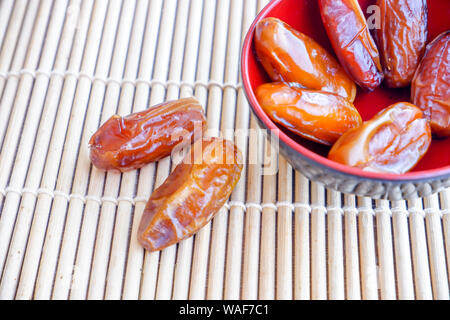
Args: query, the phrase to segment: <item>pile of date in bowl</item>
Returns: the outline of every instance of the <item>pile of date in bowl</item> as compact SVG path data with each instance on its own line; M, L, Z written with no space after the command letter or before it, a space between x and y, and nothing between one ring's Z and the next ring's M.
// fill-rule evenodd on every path
M254 41L257 58L272 81L258 87L255 93L260 106L274 122L301 137L331 147L327 158L338 163L368 171L393 174L403 174L412 170L427 152L433 139L447 139L450 135L450 29L427 44L427 29L428 13L426 0L378 0L376 4L380 10L379 28L374 28L373 37L357 0L318 0L322 20L336 57L307 35L303 34L277 18L265 18L256 25ZM359 113L353 104L357 91L357 86L366 91L373 91L383 83L392 89L411 87L411 100L397 103L383 110L368 121L363 122Z

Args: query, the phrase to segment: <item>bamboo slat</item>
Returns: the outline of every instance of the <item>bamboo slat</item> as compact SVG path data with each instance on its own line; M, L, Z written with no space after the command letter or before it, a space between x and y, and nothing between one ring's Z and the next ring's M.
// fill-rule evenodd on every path
M241 83L240 56L244 38L255 16L269 0L60 0L18 1L4 0L0 2L0 299L93 299L144 299L262 299L324 299L449 300L450 263L450 189L426 198L398 201L374 200L329 190L296 172L275 147L276 142L264 134L250 108ZM160 252L146 252L137 241L137 231L146 202L153 190L163 183L179 160L167 158L138 170L121 174L95 169L89 162L88 140L96 129L114 114L125 115L165 101L194 95L205 109L209 128L207 136L221 136L235 142L242 152L245 164L241 178L227 203L209 224L192 237Z
M169 63L168 76L168 81L179 81L182 68L182 61L186 32L186 22L188 10L188 3L178 3L174 0L173 6L176 15L172 45L172 52L171 59ZM161 253L157 287L156 290L156 299L170 299L172 292L174 274L173 271L176 259L176 246L173 246ZM171 164L169 159L163 159L158 165L156 176L156 187L163 183L170 172L170 168ZM179 86L168 85L166 93L166 100L174 100L179 98Z
M166 40L174 37L176 13L176 1L164 1L162 11L165 13L161 20L158 46L153 77L161 81L167 80L170 66L170 52L172 43ZM170 264L174 254L174 247L168 248L167 254L159 253L146 253L146 258L144 269L144 276L142 280L148 288L144 286L140 296L144 299L159 298L166 293L161 291L161 286L157 286L163 281L166 284L171 281L172 275L168 273L172 270L156 274L150 274L145 272L145 268L157 268L158 264ZM169 172L170 168L170 163L166 160L158 164L158 169L155 168L154 179L154 188L158 187ZM150 98L150 105L155 105L164 101L166 93L163 85L158 84L152 87Z
M341 202L341 194L335 191L328 190L327 195L327 202L328 206L327 215L327 224L328 228L327 245L328 259L327 263L328 267L328 298L332 300L341 300L345 299L344 267L344 253L342 227L342 220L343 212Z
M436 194L424 199L424 204L426 216L426 224L428 248L430 262L431 278L433 290L433 298L440 300L448 300L450 295L448 277L446 268L444 244L442 230L442 222L438 197Z
M405 213L398 211L394 213L394 217L391 219L392 213L388 202L381 200L377 202L377 207L375 210L376 214L377 242L377 252L379 260L379 277L380 295L381 299L387 299L391 300L396 298L396 293L394 269L394 248L392 233L392 224L391 220L397 219L397 212L399 216ZM399 285L400 287L400 280Z
M345 243L345 250L346 254L345 259L346 273L345 271L346 285L346 299L353 300L361 300L361 285L360 274L359 243L357 215L358 211L356 207L356 201L355 196L349 195L345 195L344 200L345 205L343 209L344 211L344 221L345 229L344 233Z
M294 299L301 300L307 300L311 298L310 259L310 217L309 194L310 187L309 182L301 173L296 172L295 181L295 196L296 204L295 209L294 230L295 234L294 243Z
M8 22L7 32L4 36L1 48L0 57L0 71L3 75L0 79L0 94L3 94L0 104L0 144L1 146L5 136L5 132L12 107L15 92L18 85L20 75L18 71L23 67L25 57L27 50L27 45L31 36L34 19L37 12L38 2L30 3L23 0L21 1L15 1L14 8L10 18ZM8 77L9 72L15 76Z
M312 182L311 185L311 225L310 229L311 237L311 298L314 300L323 300L327 298L327 282L326 259L326 227L325 220L326 222L325 191L324 187L316 183Z
M283 300L287 300L292 299L292 285L293 281L292 268L293 261L292 242L292 216L293 208L291 204L293 199L292 195L293 191L292 189L293 169L286 159L280 156L279 161L278 184L278 198L277 227L276 232L277 236L276 247L276 299Z
M376 257L374 222L374 211L372 205L372 200L368 198L363 198L358 198L359 214L358 220L360 256L361 278L361 284L362 298L368 300L375 300L379 298L378 291L378 271Z
M243 227L245 208L238 206L232 206L233 203L245 203L246 167L242 174L244 178L240 180L231 197L229 212L228 226L233 225L234 227L230 229L226 240L226 252L224 270L224 279L223 298L229 300L233 299L236 300L240 298L240 270L242 262L242 247ZM244 18L254 15L255 5L254 1L240 2L242 1L235 1L231 3L231 10L232 14L229 22L228 47L225 77L225 83L238 83L240 75L239 60L241 44L243 41L245 34L244 30L248 28L250 21ZM248 128L249 122L249 108L245 101L245 97L241 89L238 91L233 88L227 87L224 93L224 108L222 112L223 120L228 119L227 123L223 123L222 128L226 129L225 137L235 142L241 151L246 163L248 146L246 136L242 134ZM241 37L233 36L241 33ZM235 122L234 128L231 124ZM235 127L234 136L232 134ZM234 113L231 111L236 108Z
M397 201L392 204L393 233L395 252L396 271L398 298L402 300L410 300L414 299L411 253L409 238L408 217L408 212L406 209L405 201ZM392 295L391 299L395 298L392 287ZM390 261L390 265L394 264Z
M259 299L270 300L275 298L275 294L276 282L275 278L276 262L276 229L277 207L268 205L263 207L260 214L261 214L260 257L259 295ZM276 202L276 189L270 186L276 185L276 173L273 172L263 176L264 188L262 196L262 200L264 204L271 204ZM254 142L263 141L265 141L264 154L268 156L270 163L278 163L278 156L271 148L270 143L268 139L261 139L261 136L255 137ZM259 187L261 183L261 175L256 169L262 164L257 161L254 174L257 175L258 187L255 192L260 191ZM251 201L261 201L261 196L258 194L254 194ZM256 151L259 156L259 160L263 158L262 152L255 147Z
M9 24L12 10L13 10L14 2L13 0L9 0L7 1L2 1L0 4L0 43L3 43L4 37Z
M410 214L409 224L410 226L411 241L412 261L412 265L414 272L414 282L416 299L424 300L428 300L432 299L432 291L430 271L428 254L425 227L425 213L423 209L422 199L408 201L408 206Z
M201 20L202 11L198 8L202 8L204 4L203 1L198 0L190 3L189 21L187 25L188 32L185 47L183 64L182 81L185 83L191 83L195 81L195 75L197 63L198 45L200 40ZM178 251L176 266L174 277L173 299L184 300L188 298L189 290L189 278L191 267L193 239L190 239L179 246ZM180 97L188 97L193 95L194 91L189 85L182 85L180 89Z
M216 29L214 40L214 45L210 76L211 80L224 83L228 81L237 79L238 67L236 60L239 55L236 51L240 46L240 37L236 36L240 34L240 24L242 20L242 1L235 1L218 1L218 5L216 13L216 23L222 26ZM227 227L229 213L227 209L223 208L212 221L209 264L208 269L207 286L206 299L222 299L224 282ZM210 128L211 130L209 134L213 136L222 136L227 139L233 141L234 139L234 126L236 103L236 90L230 91L229 87L222 90L217 87L212 87L210 92L207 111L208 119L208 132ZM221 118L216 120L215 115ZM234 212L238 208L232 208Z
M211 227L209 223L206 227L199 231L195 237L192 260L191 278L189 288L189 299L204 299L206 294L206 279ZM210 67L212 59L212 52L214 37L214 30L211 26L215 25L215 14L217 5L217 1L204 1L203 16L202 20L201 35L199 47L199 52L197 61L196 80L207 84L210 74ZM195 95L199 100L201 104L205 107L207 114L209 109L207 106L208 102L208 88L204 86L195 86Z

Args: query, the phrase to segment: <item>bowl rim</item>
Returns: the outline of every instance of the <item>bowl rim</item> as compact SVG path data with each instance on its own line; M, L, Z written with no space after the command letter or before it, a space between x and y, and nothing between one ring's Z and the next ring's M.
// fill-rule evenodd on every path
M332 161L304 147L291 138L278 127L268 116L263 110L256 98L251 86L248 67L248 58L252 51L252 47L256 25L261 20L267 16L267 13L284 0L271 0L261 11L254 20L245 37L241 54L241 75L245 94L253 111L262 123L283 142L309 162L336 173L351 176L356 178L386 182L386 181L399 183L427 181L431 180L444 179L450 177L450 165L440 168L406 173L401 175L397 174L371 172L348 166Z

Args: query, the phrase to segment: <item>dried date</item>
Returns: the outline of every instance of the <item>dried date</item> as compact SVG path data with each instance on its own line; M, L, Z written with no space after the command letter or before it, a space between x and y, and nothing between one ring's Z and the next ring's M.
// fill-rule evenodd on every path
M325 145L331 145L348 130L361 125L362 121L361 117L356 108L346 99L338 95L326 92L304 89L290 86L283 83L273 83L261 85L257 88L256 93L257 98L261 106L273 121L302 137Z
M339 139L330 151L328 158L339 163L369 171L402 174L412 170L426 153L431 143L431 131L427 120L423 118L423 114L421 110L410 103L402 102L393 105L382 111L371 120L366 122L358 128L350 130Z
M373 90L379 86L383 80L383 76L379 53L376 44L371 35L363 13L357 0L319 0L320 11L325 28L335 52L340 62L358 85L369 90Z
M188 154L167 179L150 197L143 214L138 231L138 239L142 246L151 252L161 250L193 235L209 222L225 203L231 194L240 177L243 166L242 161L242 156L238 148L232 142L222 139L215 138L199 140L195 143Z
M324 48L311 38L300 32L278 19L274 18L267 18L262 20L257 24L255 34L255 47L257 55L267 73L273 81L294 82L299 84L305 88L335 93L340 95L352 102L354 101L356 93L356 86L336 59Z
M384 71L386 84L390 87L395 88L404 87L409 86L424 53L427 39L427 26L428 20L426 0L378 0L377 4L380 9L380 27L376 32L376 38Z
M429 119L432 130L436 136L445 137L450 137L450 30L441 34L427 46L426 52L417 70L412 83L412 95L411 99L413 103L422 109L427 119Z
M177 145L193 141L201 137L206 127L206 119L202 108L195 98L186 98L161 104L141 112L122 117L116 115L110 118L92 137L90 141L90 157L93 164L98 168L106 170L118 170L123 172L139 168L149 163L170 155L172 151Z

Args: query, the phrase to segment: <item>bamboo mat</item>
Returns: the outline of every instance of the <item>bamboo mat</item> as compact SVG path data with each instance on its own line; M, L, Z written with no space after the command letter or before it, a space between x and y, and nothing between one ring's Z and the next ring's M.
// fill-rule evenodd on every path
M339 194L309 181L275 153L262 135L234 138L232 130L257 129L257 123L251 114L240 82L239 65L240 48L245 34L256 14L268 2L253 0L1 0L0 10L0 299L449 299L450 245L450 189L426 199L390 202ZM161 102L196 95L205 108L211 132L235 140L251 164L245 167L243 175L230 200L211 223L194 237L161 252L145 253L136 240L137 227L146 201L154 188L162 183L173 168L168 158L124 175L92 169L89 161L87 143L93 132L114 113L124 115ZM263 164L267 159L278 164L278 172L264 174Z

